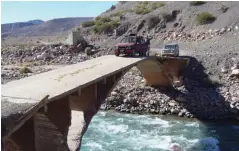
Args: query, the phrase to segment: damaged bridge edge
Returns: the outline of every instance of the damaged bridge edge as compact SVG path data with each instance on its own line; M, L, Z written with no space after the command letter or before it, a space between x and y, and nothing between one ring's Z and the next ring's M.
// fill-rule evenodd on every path
M10 126L11 127L10 129L6 129L6 127L9 127L9 126L9 125L5 125L5 123L3 123L3 120L1 125L3 130L3 126L6 130L7 131L3 134L2 135L2 140L3 142L8 139L11 135L24 125L40 108L46 105L46 101L48 100L49 95L46 95L43 99L38 102L40 103L31 103L32 105L32 107L26 110L25 113L21 113L23 114L23 116L19 116L21 117L16 121L12 121L15 123L10 123L14 125L12 126ZM17 99L14 97L7 96L8 98L12 98ZM7 97L5 96L1 96L2 98Z

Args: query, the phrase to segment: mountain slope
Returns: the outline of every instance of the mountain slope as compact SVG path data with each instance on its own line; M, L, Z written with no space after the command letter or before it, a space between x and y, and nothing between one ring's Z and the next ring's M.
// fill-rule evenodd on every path
M2 32L2 35L3 33L5 37L22 37L41 36L53 36L61 33L62 32L67 31L79 25L81 22L90 20L93 18L91 17L76 17L74 18L60 18L47 21L41 24L32 26L32 23L28 23L29 25L29 26L21 28L17 28L9 31Z
M147 19L149 16L154 15L159 16L163 14L171 14L172 11L177 10L180 12L175 20L173 20L166 23L170 26L170 23L176 23L176 22L180 24L185 25L185 30L191 30L198 29L196 30L215 28L222 28L226 26L232 26L239 23L239 16L236 14L239 14L239 2L231 2L227 1L221 2L207 2L204 4L199 5L195 6L190 4L190 2L160 2L164 4L165 5L156 9L152 9L152 4L156 2L150 2L145 6L151 10L148 14L138 14L134 12L130 12L129 10L133 8L133 9L137 7L138 2L134 1L123 3L122 3L118 3L112 11L109 11L102 14L102 16L109 16L116 13L120 11L122 11L124 16L125 16L125 21L129 21L133 25L137 25L134 23L137 23L143 20L143 19ZM201 25L197 25L196 20L197 15L203 12L207 12L211 14L216 17L216 20L210 24ZM144 5L146 4L141 4Z
M37 25L44 23L44 21L40 20L29 20L31 21L24 22L20 22L12 23L2 24L1 27L1 31L3 34L7 32L8 32L22 28L30 26Z

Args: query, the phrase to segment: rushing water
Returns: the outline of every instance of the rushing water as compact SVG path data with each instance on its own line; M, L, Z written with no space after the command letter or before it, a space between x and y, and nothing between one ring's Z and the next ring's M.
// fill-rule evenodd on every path
M169 151L170 146L176 144L184 151L239 151L239 124L234 122L234 123L223 121L225 122L215 123L202 122L195 120L190 120L166 116L135 115L112 112L106 112L100 111L93 119L88 129L83 138L81 149L83 151Z

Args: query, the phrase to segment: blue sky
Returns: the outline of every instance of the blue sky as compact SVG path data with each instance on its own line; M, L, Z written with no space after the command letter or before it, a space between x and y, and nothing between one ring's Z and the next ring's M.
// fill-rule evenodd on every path
M18 22L31 20L36 19L40 19L45 21L48 20L55 18L74 17L93 17L97 16L109 8L113 5L117 3L117 1L37 1L11 1L2 1L1 4L1 24L5 23Z

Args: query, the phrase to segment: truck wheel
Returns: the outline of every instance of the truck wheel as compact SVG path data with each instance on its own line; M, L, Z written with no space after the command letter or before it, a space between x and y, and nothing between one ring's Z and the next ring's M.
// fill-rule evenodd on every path
M135 52L134 50L131 54L132 58L133 57L135 56Z
M119 56L120 53L115 53L115 56Z

